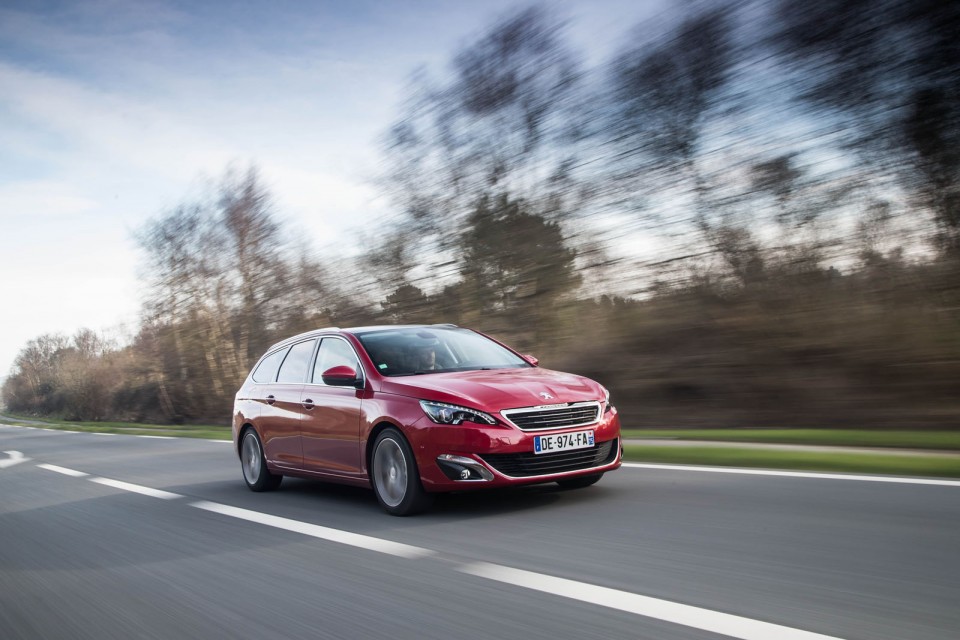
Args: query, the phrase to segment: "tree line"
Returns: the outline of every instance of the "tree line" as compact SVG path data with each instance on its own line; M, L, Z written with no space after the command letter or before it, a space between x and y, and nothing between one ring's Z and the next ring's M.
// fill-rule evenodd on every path
M86 329L72 337L40 336L23 348L3 389L4 403L13 411L91 419L226 421L235 390L264 349L281 337L320 326L404 322L452 322L488 331L554 367L592 375L610 388L629 425L956 427L960 381L960 126L960 7L931 0L819 0L813 3L759 1L689 3L683 14L665 13L624 32L609 59L595 62L570 44L567 22L541 5L506 15L456 52L447 68L414 74L396 121L384 133L382 187L396 204L396 215L380 222L358 259L318 257L284 227L256 170L226 173L217 189L160 215L138 232L148 287L139 329L130 343L114 344Z

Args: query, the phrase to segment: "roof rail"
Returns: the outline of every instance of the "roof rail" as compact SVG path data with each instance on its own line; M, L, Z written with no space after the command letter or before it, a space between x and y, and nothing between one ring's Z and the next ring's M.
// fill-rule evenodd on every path
M451 323L435 323L430 326L441 326L459 328L458 325Z

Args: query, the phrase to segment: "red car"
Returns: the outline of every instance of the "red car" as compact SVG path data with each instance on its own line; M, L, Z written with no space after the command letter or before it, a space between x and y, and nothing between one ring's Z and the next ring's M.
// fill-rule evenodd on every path
M604 386L581 376L539 368L535 357L521 355L479 332L450 325L420 325L321 329L292 337L271 347L253 369L236 396L232 433L245 481L254 492L276 489L285 474L372 487L382 507L392 515L408 515L428 507L433 493L550 482L569 488L587 487L621 464L620 422Z

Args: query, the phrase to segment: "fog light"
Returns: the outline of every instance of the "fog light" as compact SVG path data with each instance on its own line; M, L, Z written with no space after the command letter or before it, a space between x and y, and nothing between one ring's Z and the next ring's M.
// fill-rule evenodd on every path
M442 454L435 459L441 471L451 480L469 482L477 482L490 481L494 479L493 474L479 462L469 457L450 454Z

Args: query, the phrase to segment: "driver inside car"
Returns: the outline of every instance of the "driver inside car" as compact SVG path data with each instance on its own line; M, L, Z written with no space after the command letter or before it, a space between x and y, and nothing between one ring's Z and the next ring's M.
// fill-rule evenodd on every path
M433 346L427 346L419 349L416 354L417 361L416 370L423 371L436 370L440 368L437 364L436 359L436 352Z

